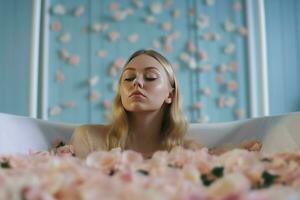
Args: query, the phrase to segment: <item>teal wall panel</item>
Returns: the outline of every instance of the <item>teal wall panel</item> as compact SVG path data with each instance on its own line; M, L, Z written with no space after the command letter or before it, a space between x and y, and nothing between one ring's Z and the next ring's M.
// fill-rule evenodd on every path
M299 40L300 30L299 28L300 24L300 16L299 12L300 6L300 2L296 0L266 0L265 4L267 39L268 57L269 85L270 107L270 114L277 114L291 112L300 110L300 62L299 58L300 54L300 44Z
M236 119L234 112L238 109L244 110L245 114L242 118L248 116L249 112L247 73L247 37L239 35L238 28L245 26L245 2L236 0L224 1L218 1L213 5L208 5L203 1L192 0L182 1L170 1L171 5L166 5L166 1L156 1L162 5L162 12L158 14L151 13L151 6L154 1L143 1L143 7L137 8L132 1L111 1L105 0L101 1L93 0L83 1L51 0L50 5L50 26L54 22L60 22L62 27L58 32L50 29L49 64L49 119L57 121L78 122L91 122L95 123L107 121L106 114L109 110L104 107L103 103L112 101L115 94L111 87L117 80L119 72L113 76L109 74L114 61L119 58L125 60L136 50L143 48L154 48L163 54L174 64L179 66L176 72L183 98L183 108L188 119L193 122L204 120L207 115L210 121L230 121ZM80 61L78 65L72 66L58 56L58 52L62 47L70 53L80 56ZM180 36L172 42L173 51L166 51L163 46L165 37L175 32L180 32ZM111 9L113 5L122 11L127 9L132 12L123 20L114 20ZM228 69L222 73L218 73L218 66L223 63L227 65L234 60L238 66L237 72L232 72ZM186 53L196 61L197 69L191 69L188 64L179 59L182 53ZM202 16L207 16L210 24L205 28L196 27L197 19ZM219 108L218 101L221 96L233 101L232 105ZM71 41L65 44L60 43L58 39L61 34L66 32L71 35ZM236 29L232 31L224 31L224 23L226 19L232 21ZM84 6L85 11L79 18L71 14L77 6ZM208 33L218 34L221 39L205 41L202 36ZM103 31L94 31L90 29L96 24L108 24L108 29ZM108 34L115 31L120 33L120 38L114 42L108 41ZM238 85L237 90L228 91L226 84L231 80L236 81ZM197 55L201 50L205 50L210 58L206 61L201 60ZM229 54L224 53L225 46L231 43L235 45L235 51ZM64 15L55 15L53 11L60 4L65 10ZM199 90L204 87L209 87L212 92L211 96L204 96ZM135 44L128 41L128 36L136 33L140 36ZM195 51L189 53L186 46L189 39L195 46ZM55 81L55 75L58 70L64 75L64 81ZM145 23L145 17L151 15L156 19L152 25ZM96 75L100 80L94 85L89 85L88 80ZM162 30L161 26L163 22L168 22L172 25L170 30ZM88 97L91 92L96 92L100 96L91 102ZM71 109L65 105L68 100L76 101L76 106ZM204 106L201 110L193 108L193 103L201 102ZM216 83L215 78L218 74L224 77L224 83ZM107 51L107 56L101 58L96 53L101 50ZM207 71L202 71L198 68L206 65L210 65L211 69ZM153 40L161 41L161 47L153 47ZM181 13L178 18L171 17L175 9ZM237 10L233 10L234 3L238 3L241 8ZM57 106L62 110L56 111Z
M24 1L14 0L8 1L4 0L0 0L0 22L1 26L0 31L0 112L22 115L28 115L29 113L28 107L29 103L29 76L30 54L31 33L32 5L32 1Z

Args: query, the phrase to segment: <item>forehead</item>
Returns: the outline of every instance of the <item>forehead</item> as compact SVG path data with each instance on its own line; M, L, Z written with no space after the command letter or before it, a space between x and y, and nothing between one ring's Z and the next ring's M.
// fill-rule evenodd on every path
M148 55L144 54L140 55L135 57L125 66L124 71L131 70L157 70L162 72L163 71L163 67L160 62L159 62L154 58Z

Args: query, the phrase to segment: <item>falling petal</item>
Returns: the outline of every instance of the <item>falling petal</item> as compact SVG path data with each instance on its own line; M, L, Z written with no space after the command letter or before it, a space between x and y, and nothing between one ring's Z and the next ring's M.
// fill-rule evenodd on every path
M115 31L111 31L113 32L109 32L108 35L109 41L113 42L117 40L117 38L118 40L120 36L119 32Z
M85 33L87 33L91 31L92 29L92 27L90 31L90 28L86 26L87 27L82 27L80 30L80 32Z
M237 1L235 2L234 2L232 6L234 10L238 11L241 10L242 7L241 2Z
M227 19L226 19L224 23L224 27L225 31L230 32L231 32L235 31L236 27L235 25L231 20Z
M201 29L207 28L209 25L209 17L206 15L202 15L198 17L196 21L196 26Z
M65 49L63 48L61 49L59 49L58 53L60 58L64 60L68 60L70 56L69 52Z
M173 39L173 37L172 36L168 34L169 35L164 36L164 38L163 39L165 44L169 44L172 45Z
M138 8L143 8L144 6L143 1L139 0L133 0L133 4Z
M194 53L196 50L196 48L192 40L190 38L187 42L187 51L190 53Z
M202 72L207 72L211 71L212 67L210 64L200 64L202 65L198 66L198 69Z
M195 59L191 57L190 56L188 63L188 67L193 70L197 68L197 63Z
M111 11L115 11L119 9L119 4L114 2L110 4L110 9Z
M56 105L51 108L50 109L50 113L48 113L52 116L55 116L61 114L63 109L60 107L62 106Z
M224 83L225 79L224 81L224 76L220 74L217 74L215 77L216 82L220 84Z
M163 22L161 25L161 29L165 31L168 31L172 29L172 24L169 22Z
M65 78L63 72L59 70L57 70L55 74L55 78L56 82L61 83L63 83Z
M177 39L180 37L181 33L180 31L175 31L171 33L170 36L172 39L172 40Z
M207 96L211 96L211 89L210 88L206 86L206 87L201 88L200 90L203 95Z
M84 14L85 10L85 7L83 5L79 5L81 6L76 7L73 13L73 15L78 17Z
M236 98L231 96L227 97L226 97L225 101L225 105L229 107L235 106L234 105L236 102Z
M238 33L239 32L241 36L246 36L248 33L248 31L246 27L241 27L238 29Z
M113 18L115 21L121 21L125 20L128 15L128 13L126 11L116 10L112 12Z
M88 80L90 86L94 86L98 83L99 79L99 76L96 75L92 77Z
M171 12L173 13L171 14L174 19L180 17L180 13L181 14L179 9L175 9Z
M60 22L58 21L56 21L51 24L51 29L56 32L59 32L60 31L62 27Z
M194 15L195 17L195 9L193 8L189 8L188 11L189 16L193 17Z
M201 101L197 101L199 102L195 102L192 104L192 108L197 110L202 109L204 105L203 104Z
M218 33L212 33L211 38L211 40L218 41L222 39L222 36Z
M104 23L105 24L101 23L94 23L91 28L92 31L95 32L102 32L106 31L109 27L108 24Z
M59 41L64 44L69 43L71 40L71 34L66 32L67 33L62 33L59 37Z
M112 101L110 100L104 100L102 105L104 105L102 106L106 109L110 109L112 106Z
M173 51L173 47L171 43L169 43L171 44L167 43L163 45L165 46L163 48L164 52L168 53L172 51Z
M206 4L206 5L211 6L213 6L215 4L215 0L205 0Z
M152 14L160 14L162 11L162 6L160 2L154 2L156 3L152 3L150 6L150 10Z
M226 101L226 97L224 96L220 96L217 100L218 107L223 108L225 107Z
M154 16L150 15L148 17L147 15L144 19L147 24L151 24L155 22L156 20Z
M52 13L55 15L60 15L58 16L64 15L66 11L65 12L65 7L61 4L58 4L54 5L52 9Z
M117 71L116 67L111 67L109 72L110 76L114 76L113 77L117 75Z
M228 64L228 65L227 69L232 72L237 72L238 70L238 63L235 61L230 61Z
M224 49L224 53L228 55L234 53L236 48L235 44L231 43L230 43L226 45Z
M243 108L239 108L234 111L234 116L235 114L236 119L244 119L245 117L245 109Z
M161 46L161 44L159 40L155 39L154 39L152 43L152 46L157 49L159 49Z
M134 43L138 41L139 37L139 34L135 33L132 34L128 36L128 40L130 43Z
M164 0L164 7L168 8L172 6L172 2L173 4L172 0Z
M180 55L180 60L185 63L188 63L190 59L190 58L189 54L188 54L184 52L183 51Z
M122 69L125 64L126 60L124 58L120 57L118 58L113 61L113 66L117 69Z
M204 50L200 51L198 53L198 58L202 61L208 61L208 55L206 51Z
M69 64L74 65L75 65L79 64L80 60L80 57L77 55L71 55L68 59Z
M203 33L201 36L202 39L206 41L213 40L213 34L211 33Z
M235 80L231 80L227 82L227 90L232 91L233 91L237 90L237 86L238 86L237 82Z
M77 106L75 105L77 105L75 100L70 100L66 102L65 102L64 106L68 108L73 108Z
M208 123L210 120L208 115L203 115L196 121L199 123Z
M92 102L94 102L98 100L100 96L100 95L98 91L93 90L93 91L90 92L89 96L89 100Z
M227 68L226 64L222 63L218 65L216 69L217 69L217 72L222 73L224 73L225 72Z
M115 81L112 83L112 87L111 88L113 92L117 92L118 88L119 85L117 81Z
M126 8L122 11L124 12L128 15L126 16L133 15L134 14L134 10L131 8Z
M108 53L106 50L99 50L97 53L97 54L100 58L104 58L107 57Z

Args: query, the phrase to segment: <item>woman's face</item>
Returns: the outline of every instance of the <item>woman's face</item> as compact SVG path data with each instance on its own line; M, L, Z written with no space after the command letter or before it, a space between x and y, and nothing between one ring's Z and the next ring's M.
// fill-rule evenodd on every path
M163 67L157 60L152 57L145 54L142 54L132 59L125 67L121 76L120 89L120 94L122 103L125 109L130 112L153 111L160 109L164 103L172 103L172 89L169 80L165 71Z

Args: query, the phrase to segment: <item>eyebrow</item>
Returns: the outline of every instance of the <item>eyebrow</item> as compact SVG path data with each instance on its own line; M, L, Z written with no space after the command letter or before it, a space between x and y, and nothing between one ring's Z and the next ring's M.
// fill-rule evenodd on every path
M153 69L159 71L156 67L150 66L148 68L147 66L144 70L144 71ZM127 68L125 68L123 72L127 71L128 70L137 70L135 68L129 67Z

